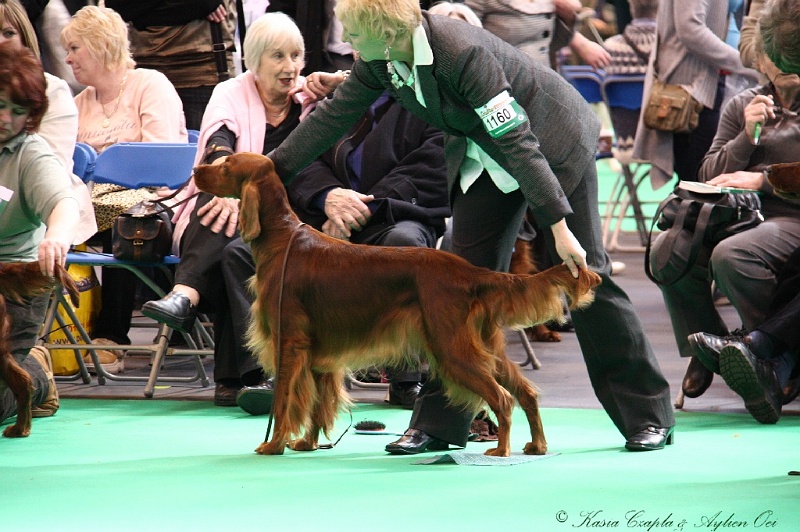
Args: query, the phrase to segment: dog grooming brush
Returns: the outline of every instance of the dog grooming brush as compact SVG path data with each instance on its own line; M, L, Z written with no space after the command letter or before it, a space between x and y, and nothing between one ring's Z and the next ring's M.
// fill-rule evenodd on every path
M356 423L354 427L356 434L367 434L390 435L403 435L395 432L386 431L386 425L382 422L371 420L363 420Z

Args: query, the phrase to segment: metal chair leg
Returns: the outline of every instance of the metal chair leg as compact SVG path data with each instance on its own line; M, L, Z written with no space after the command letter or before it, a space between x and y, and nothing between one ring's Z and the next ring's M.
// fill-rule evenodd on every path
M524 330L517 331L521 342L526 353L527 357L526 361L519 363L520 367L524 367L530 364L533 369L541 369L541 364L537 358Z

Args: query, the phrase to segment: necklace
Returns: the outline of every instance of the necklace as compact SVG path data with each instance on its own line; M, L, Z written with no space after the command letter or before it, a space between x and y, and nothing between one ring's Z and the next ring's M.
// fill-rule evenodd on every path
M119 92L115 102L114 108L110 114L106 114L105 104L101 104L103 113L105 118L102 123L102 128L108 128L110 125L110 120L115 114L118 110L121 98L124 88L127 77L127 74L125 74L120 83Z
M288 112L292 104L288 104L283 110L278 113L271 112L265 106L265 110L268 120L279 120L283 118Z

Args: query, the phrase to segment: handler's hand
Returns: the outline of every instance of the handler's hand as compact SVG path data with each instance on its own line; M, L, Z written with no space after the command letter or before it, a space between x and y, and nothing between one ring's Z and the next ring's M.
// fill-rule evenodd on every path
M40 243L38 247L38 262L41 273L50 277L54 276L56 264L65 267L67 253L69 252L70 243L62 239L50 237L46 236Z
M550 226L553 234L557 253L568 267L575 278L579 277L579 268L587 268L586 257L586 252L569 229L564 219L562 219L558 222Z
M302 92L314 101L322 100L335 90L344 80L342 74L325 72L315 72L308 75L302 88Z

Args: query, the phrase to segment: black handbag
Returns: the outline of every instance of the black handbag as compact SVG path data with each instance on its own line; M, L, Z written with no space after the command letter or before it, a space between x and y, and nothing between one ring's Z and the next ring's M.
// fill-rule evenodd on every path
M171 220L172 211L160 202L145 200L133 206L116 218L112 227L112 252L115 259L142 262L160 262L163 258L171 253L173 225Z
M659 205L653 219L645 251L644 265L646 274L650 280L659 285L671 285L686 275L694 264L706 265L713 247L726 238L754 227L764 220L760 212L761 202L757 192L698 193L676 187L670 195ZM653 229L656 225L663 233L658 237L664 239L657 256L651 257L651 244L653 240ZM670 279L656 279L652 273L651 262L660 272L671 265L678 275Z

